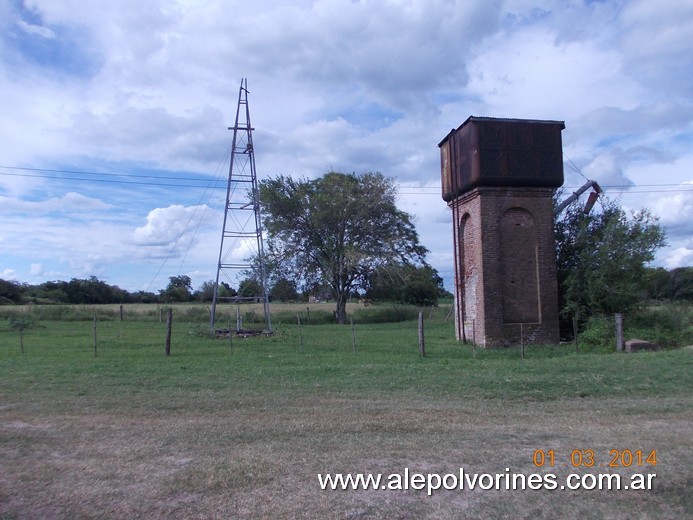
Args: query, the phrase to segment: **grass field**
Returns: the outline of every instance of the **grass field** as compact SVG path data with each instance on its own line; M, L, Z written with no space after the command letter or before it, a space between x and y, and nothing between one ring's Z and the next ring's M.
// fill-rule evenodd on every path
M691 349L633 354L575 354L573 346L529 347L523 360L517 350L475 351L454 341L452 325L436 312L426 323L427 358L419 358L416 321L355 326L353 339L350 326L303 325L300 336L296 324L279 324L276 336L243 339L210 337L205 323L181 312L175 320L170 357L164 355L165 324L153 319L104 320L97 323L97 357L94 353L93 325L88 321L38 321L24 332L24 353L20 352L18 332L0 321L0 518L400 518L684 518L693 515L690 493L692 464ZM429 497L424 490L320 490L318 473L458 473L461 467L468 473L556 473L560 485L569 473L656 473L651 490L439 490ZM656 451L656 466L600 467L612 460L609 450ZM573 450L593 450L596 466L573 468L569 460ZM534 467L534 450L554 450L555 466Z

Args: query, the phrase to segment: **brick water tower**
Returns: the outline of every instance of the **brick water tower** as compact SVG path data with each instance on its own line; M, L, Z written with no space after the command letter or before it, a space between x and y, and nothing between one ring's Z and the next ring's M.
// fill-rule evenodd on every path
M559 342L558 310L552 199L556 188L564 184L561 131L565 128L564 122L554 121L469 117L460 127L451 131L439 144L441 153L442 195L452 210L453 220L455 271L455 310L457 338L483 346L492 347L525 343L554 344Z

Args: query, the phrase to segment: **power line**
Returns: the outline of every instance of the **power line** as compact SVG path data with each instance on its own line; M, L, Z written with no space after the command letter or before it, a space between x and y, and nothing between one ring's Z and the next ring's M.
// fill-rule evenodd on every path
M47 169L11 166L4 166L0 165L0 169L19 170L23 172L58 173L73 175L98 175L108 177L125 177L135 179L158 179L184 181L176 183L139 180L121 180L114 178L69 177L57 175L42 175L38 173L16 173L0 171L0 175L5 176L89 182L162 187L185 188L226 189L226 183L216 175L210 179L174 176L143 175L139 174L111 173L70 170ZM680 188L672 190L652 190L638 191L630 188L689 186L681 183L654 183L656 184L618 185L600 185L605 189L621 191L625 193L650 193L683 192L693 191L693 184L690 189ZM436 195L441 191L441 186L405 186L399 193L405 195ZM578 187L564 186L565 189L574 189ZM422 190L436 190L430 193ZM583 175L576 169L575 171Z
M18 173L0 172L0 175L7 176L34 178L91 182L136 185L145 185L167 187L196 187L205 188L209 184L201 179L174 177L158 177L146 176L128 175L129 177L146 178L152 178L173 179L185 181L189 181L193 184L149 182L143 181L131 181L112 179L103 179L59 176L43 175L23 173ZM219 179L213 181L221 185L213 187L216 189L225 188ZM108 174L99 174L102 175L110 175Z
M214 175L209 181L207 185L187 223L176 238L156 273L147 286L146 291L148 291L160 274L166 264L173 254L180 241L186 232L197 212L198 208L202 206L202 203L207 196L207 192L213 188L212 183L218 182L222 166L231 151L229 147L224 156L220 161ZM181 261L178 271L178 276L180 273L202 222L206 209L206 203L200 217ZM211 198L211 192L207 201Z
M56 173L66 173L70 174L91 175L111 176L132 177L153 177L165 179L178 179L181 177L175 176L157 176L136 174L132 174L117 172L96 172L84 170L74 170L50 169L30 167L10 166L0 165L0 168L6 169L28 171Z

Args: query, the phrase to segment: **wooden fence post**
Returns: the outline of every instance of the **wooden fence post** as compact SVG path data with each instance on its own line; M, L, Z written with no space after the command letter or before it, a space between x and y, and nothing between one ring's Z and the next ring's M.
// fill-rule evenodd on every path
M122 322L124 318L124 312L123 305L120 305L119 309L120 313L120 321Z
M230 351L233 352L233 343L231 325L231 315L229 312L228 319L228 325L229 339L229 343Z
M472 338L473 358L477 357L476 356L476 336L475 323L475 319L473 319L472 322Z
M298 314L296 315L297 319L298 329L300 341L300 344L301 352L303 352L303 339L302 335L301 326L300 315Z
M418 331L419 347L420 357L426 357L425 349L424 328L424 323L423 312L419 312L418 317Z
M619 352L623 351L624 346L623 335L623 323L622 314L618 313L615 316L616 338L616 351Z
M24 353L23 337L23 333L24 327L23 319L22 317L22 322L20 325L19 329L20 345L20 350L23 355Z
M93 318L93 341L94 357L97 357L97 318L96 313Z
M167 317L167 328L166 335L165 350L166 356L170 356L171 337L172 323L172 308L169 307Z
M525 357L524 337L523 324L524 323L520 323L520 330L521 350L521 356L523 360Z
M579 353L578 329L577 318L577 316L573 316L572 321L574 336L576 354Z
M353 317L350 317L351 332L352 338L352 350L355 354L356 350L356 344L354 326L353 321Z

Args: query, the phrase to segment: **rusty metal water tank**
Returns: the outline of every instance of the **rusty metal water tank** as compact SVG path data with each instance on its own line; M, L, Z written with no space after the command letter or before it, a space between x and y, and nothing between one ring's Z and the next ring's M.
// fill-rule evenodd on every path
M465 192L479 186L514 187L560 187L564 182L561 132L565 127L564 121L556 121L495 118L470 116L461 126L451 131L439 144L441 152L442 196L447 203Z

